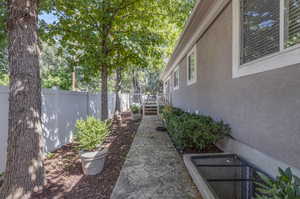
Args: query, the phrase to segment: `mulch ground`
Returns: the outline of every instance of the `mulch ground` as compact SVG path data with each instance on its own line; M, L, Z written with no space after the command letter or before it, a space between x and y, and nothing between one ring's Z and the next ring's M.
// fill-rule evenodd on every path
M121 169L125 161L126 156L129 150L139 125L140 121L132 121L127 113L125 114L123 120L123 126L115 120L112 127L112 132L107 139L105 144L109 145L109 150L104 169L99 175L93 176L84 176L82 170L78 152L74 149L75 145L73 144L66 145L56 151L45 161L45 165L47 184L44 190L40 193L34 195L33 198L42 199L59 199L63 198L68 199L109 199L119 175Z
M186 148L182 151L180 152L183 154L190 154L205 153L222 153L223 151L221 150L213 144L212 144L208 146L202 150L200 150L193 148Z
M189 154L206 153L223 153L223 151L217 147L217 146L213 144L209 145L203 149L202 150L196 149L198 148L187 147L182 150L183 149L178 149L175 144L173 139L172 138L172 137L165 127L161 126L159 127L157 127L156 130L164 132L167 132L174 146L179 154Z

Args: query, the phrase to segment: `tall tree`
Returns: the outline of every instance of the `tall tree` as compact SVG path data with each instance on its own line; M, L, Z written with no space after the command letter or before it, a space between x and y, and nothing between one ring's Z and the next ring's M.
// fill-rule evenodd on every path
M129 46L133 43L143 40L143 44L151 45L158 40L158 36L152 33L148 26L153 26L153 17L145 13L147 9L143 3L148 2L144 0L89 0L85 1L77 0L70 1L56 0L55 2L56 10L54 11L58 18L58 23L49 28L54 35L59 35L54 38L61 38L61 44L65 47L74 49L73 53L80 57L81 66L86 64L89 75L91 70L100 75L101 85L101 111L102 119L107 119L108 115L108 102L107 93L108 87L107 83L109 74L116 68L115 61L116 55L119 50L120 46ZM138 48L135 52L139 52Z
M121 97L120 97L122 76L122 69L121 67L117 67L116 72L115 88L116 100L115 108L115 112L119 112L120 114L121 110Z
M42 141L41 136L42 132L41 123L41 85L39 65L39 52L37 26L37 18L38 0L8 0L8 17L7 21L8 39L9 46L8 50L9 56L10 87L9 100L9 115L8 138L7 158L4 182L1 188L0 199L25 199L30 198L33 191L42 188L44 181L44 174L42 160Z

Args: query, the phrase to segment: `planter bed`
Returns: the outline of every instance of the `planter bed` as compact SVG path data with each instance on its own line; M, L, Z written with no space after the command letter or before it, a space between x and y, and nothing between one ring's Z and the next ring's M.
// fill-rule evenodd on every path
M123 122L125 121L128 125L122 125L118 122L114 122L112 128L112 133L109 135L104 144L108 146L108 154L105 162L104 169L100 174L93 176L84 176L79 156L74 144L66 145L52 153L51 158L45 159L45 167L47 184L42 192L34 194L34 198L40 199L49 198L82 198L80 199L89 198L94 198L109 199L119 175L119 174L131 145L136 132L139 125L140 121L135 122L128 118L124 118Z
M202 153L200 154L205 153L222 153L224 152L215 145L213 144L208 146L202 150L198 150L194 148L186 148L181 152L184 154L195 154Z
M164 119L160 116L158 117L162 120L163 126L157 128L165 129L161 131L164 132L166 132L169 136L174 146L178 152L178 153L183 154L190 154L207 153L223 153L223 151L216 146L217 145L212 144L208 146L204 149L203 150L199 150L195 148L190 148L178 149L175 144L173 139L171 135L168 131L166 127L166 123L165 119Z

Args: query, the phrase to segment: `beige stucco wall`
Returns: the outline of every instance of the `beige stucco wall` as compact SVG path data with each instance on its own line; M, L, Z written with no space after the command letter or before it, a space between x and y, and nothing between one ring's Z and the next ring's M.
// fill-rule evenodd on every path
M188 111L198 111L203 114L210 115L218 119L222 119L231 125L234 138L276 159L283 161L288 164L300 169L300 65L292 66L256 74L235 79L232 78L232 8L230 4L210 27L197 43L197 61L198 65L197 74L197 83L187 87L186 78L186 57L180 63L180 89L172 92L172 99L173 105Z

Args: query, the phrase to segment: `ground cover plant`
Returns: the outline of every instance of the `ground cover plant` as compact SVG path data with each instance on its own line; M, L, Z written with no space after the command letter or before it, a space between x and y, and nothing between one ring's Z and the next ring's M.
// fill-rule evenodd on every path
M294 175L293 175L292 171L289 167L285 170L283 170L279 168L279 176L277 176L275 180L272 180L272 179L261 174L260 176L263 180L263 183L256 183L259 187L258 191L262 194L260 194L255 198L258 199L300 199L300 178Z
M179 109L168 106L165 106L162 110L161 115L165 122L166 127L174 143L176 148L182 151L188 148L193 148L197 150L202 151L207 147L215 143L219 140L230 134L231 130L229 126L222 121L216 121L212 118L208 116L187 113Z

